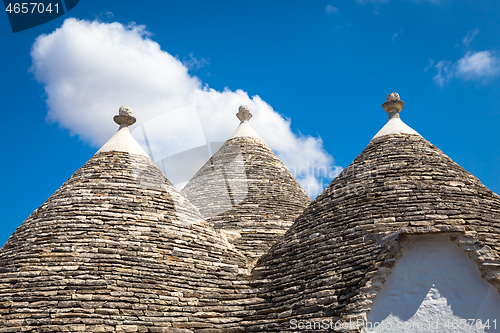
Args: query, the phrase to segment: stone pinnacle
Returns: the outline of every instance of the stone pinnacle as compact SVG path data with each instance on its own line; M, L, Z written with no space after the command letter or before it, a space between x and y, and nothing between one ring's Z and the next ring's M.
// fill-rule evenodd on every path
M132 115L132 110L129 106L124 105L119 108L119 114L114 116L113 120L119 125L120 125L120 128L126 127L131 125L135 123L136 122L136 118Z
M382 104L383 109L388 113L389 113L389 120L393 117L399 117L399 112L403 109L405 104L404 101L400 100L400 97L398 93L394 92L391 93L386 96L386 102Z
M241 105L238 110L238 112L236 115L238 119L242 122L248 121L252 118L252 114L250 112L250 108L246 105Z

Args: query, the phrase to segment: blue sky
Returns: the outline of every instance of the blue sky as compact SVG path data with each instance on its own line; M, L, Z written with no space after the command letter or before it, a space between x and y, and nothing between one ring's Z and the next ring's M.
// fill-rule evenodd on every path
M3 162L1 166L3 177L1 243L40 205L80 167L87 161L117 128L111 118L122 104L130 105L138 119L155 139L153 124L164 120L169 138L158 138L156 155L158 159L203 145L224 141L238 125L235 115L238 104L249 104L254 114L251 124L290 169L306 171L298 177L313 197L318 190L314 186L324 187L341 168L345 168L365 147L388 119L381 106L389 92L397 91L406 104L400 118L495 192L500 193L500 141L498 133L500 118L500 1L422 0L318 1L313 4L300 1L181 1L150 2L106 1L101 2L81 0L67 15L32 29L12 34L6 14L0 14L2 122Z

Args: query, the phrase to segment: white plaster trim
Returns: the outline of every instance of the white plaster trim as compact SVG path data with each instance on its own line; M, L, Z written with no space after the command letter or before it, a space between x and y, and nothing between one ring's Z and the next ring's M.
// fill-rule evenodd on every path
M142 156L150 157L131 135L128 127L126 126L119 129L117 133L100 148L95 155L96 155L102 152L116 151L127 152L131 154L144 155Z
M478 239L475 231L465 231L459 227L453 228L445 227L442 231L440 227L424 228L404 228L397 232L392 234L388 233L381 233L379 239L373 239L378 243L387 249L385 253L382 261L377 264L378 268L376 272L370 272L366 274L367 280L366 285L359 289L359 293L356 297L357 301L353 308L344 315L345 318L355 321L359 319L366 321L368 313L371 309L373 302L377 296L379 291L383 286L387 278L391 273L398 260L403 255L402 251L406 245L410 240L408 236L425 234L448 233L450 240L456 244L471 258L478 268L481 274L481 277L500 292L500 256L496 254L493 250L486 245L482 245ZM365 242L370 239L365 237Z
M384 126L372 139L372 140L379 137L386 135L393 134L410 134L421 135L413 129L407 125L398 117L392 117Z
M374 304L369 306L367 320L372 323L379 322L383 324L377 329L362 330L366 332L402 332L397 326L406 325L405 332L431 331L415 329L421 324L425 329L429 325L436 325L440 320L439 332L485 332L481 327L445 327L446 320L458 322L465 318L481 318L483 323L490 318L496 319L500 314L500 298L498 292L492 284L480 278L486 276L478 271L475 263L468 258L453 243L464 249L463 244L480 252L490 260L496 259L485 248L479 249L476 242L472 238L461 235L441 233L410 236L411 242L406 248L402 259L398 260L398 264L390 269L386 267L381 267L373 280L387 281L387 286L382 289ZM392 325L383 327L385 322Z
M247 121L243 121L232 134L229 138L230 139L240 137L251 137L259 139L263 141L263 140L255 131L250 125Z

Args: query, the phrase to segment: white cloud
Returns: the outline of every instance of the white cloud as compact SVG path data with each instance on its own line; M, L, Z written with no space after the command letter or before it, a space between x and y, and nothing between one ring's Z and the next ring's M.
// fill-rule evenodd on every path
M429 2L433 4L439 4L443 2L445 0L414 0L412 1L418 3Z
M443 87L445 83L447 83L453 76L454 72L450 61L439 61L436 65L435 67L437 71L437 73L433 78L436 84L437 84L441 87Z
M326 12L329 14L334 14L338 13L338 8L333 6L330 4L328 4L326 8Z
M457 62L457 75L462 78L466 80L476 80L495 76L499 74L500 67L499 66L500 63L499 58L489 51L481 51L479 52L469 52L462 58Z
M355 0L359 3L364 4L368 3L381 4L389 3L391 1L389 0Z
M67 19L62 26L51 34L38 37L32 48L33 70L37 79L44 85L47 94L48 120L58 123L95 147L102 145L116 129L114 123L109 121L120 105L127 104L135 108L140 120L144 121L165 112L165 108L174 109L188 104L185 98L202 85L198 78L189 76L187 69L179 60L161 50L159 45L146 37L145 27L133 26L126 27L118 23L109 24Z
M380 4L386 4L390 2L390 0L356 0L356 2L363 4L369 3ZM418 4L421 3L429 2L434 4L438 4L442 2L444 0L409 0L411 1Z
M480 31L477 26L476 28L472 30L467 32L466 36L464 37L462 41L465 46L467 46L473 41L475 37Z
M107 141L118 130L112 119L121 105L125 104L130 106L138 120L133 134L139 141L144 140L142 128L146 129L150 146L157 153L156 160L183 150L193 149L201 145L225 141L240 123L235 116L238 106L242 104L249 105L254 116L251 121L253 127L291 171L303 169L305 173L296 173L300 183L306 185L314 181L321 182L337 170L333 163L333 158L324 150L321 138L293 133L290 128L291 120L282 116L258 96L249 97L243 90L231 90L217 91L206 86L196 77L189 75L187 66L201 66L206 60L197 60L191 55L186 64L161 49L159 44L150 39L145 27L133 24L128 26L117 23L92 22L70 18L64 21L63 25L50 34L38 36L32 48L33 69L36 79L44 85L47 96L48 113L47 119L58 124L97 148ZM327 170L323 174L316 170ZM309 195L318 194L310 190Z
M392 41L393 41L397 38L399 34L403 33L403 29L401 28L399 32L394 33L392 37Z
M193 53L191 53L190 52L189 57L190 58L184 57L182 63L189 69L197 70L204 66L208 64L209 62L208 60L204 58L198 59L193 56Z
M500 58L491 51L487 50L486 51L472 52L468 52L460 59L454 63L450 61L439 61L435 66L437 73L433 78L436 83L437 84L442 87L453 78L457 78L465 80L474 80L479 81L497 76L500 72Z
M434 63L434 59L428 58L428 66L427 66L424 68L424 72L426 72L432 67Z

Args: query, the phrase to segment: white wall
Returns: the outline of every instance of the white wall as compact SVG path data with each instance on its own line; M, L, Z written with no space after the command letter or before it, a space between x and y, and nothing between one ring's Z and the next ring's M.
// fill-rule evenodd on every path
M476 265L457 245L450 241L449 235L444 234L426 235L410 236L411 241L403 251L403 256L398 261L378 295L367 317L367 323L381 323L377 329L365 329L364 332L494 332L500 332L500 297L498 291L482 278ZM484 324L488 318L491 329L484 329L462 324L458 327L445 327L454 321L457 326L462 319L481 319ZM496 318L496 330L493 322Z

